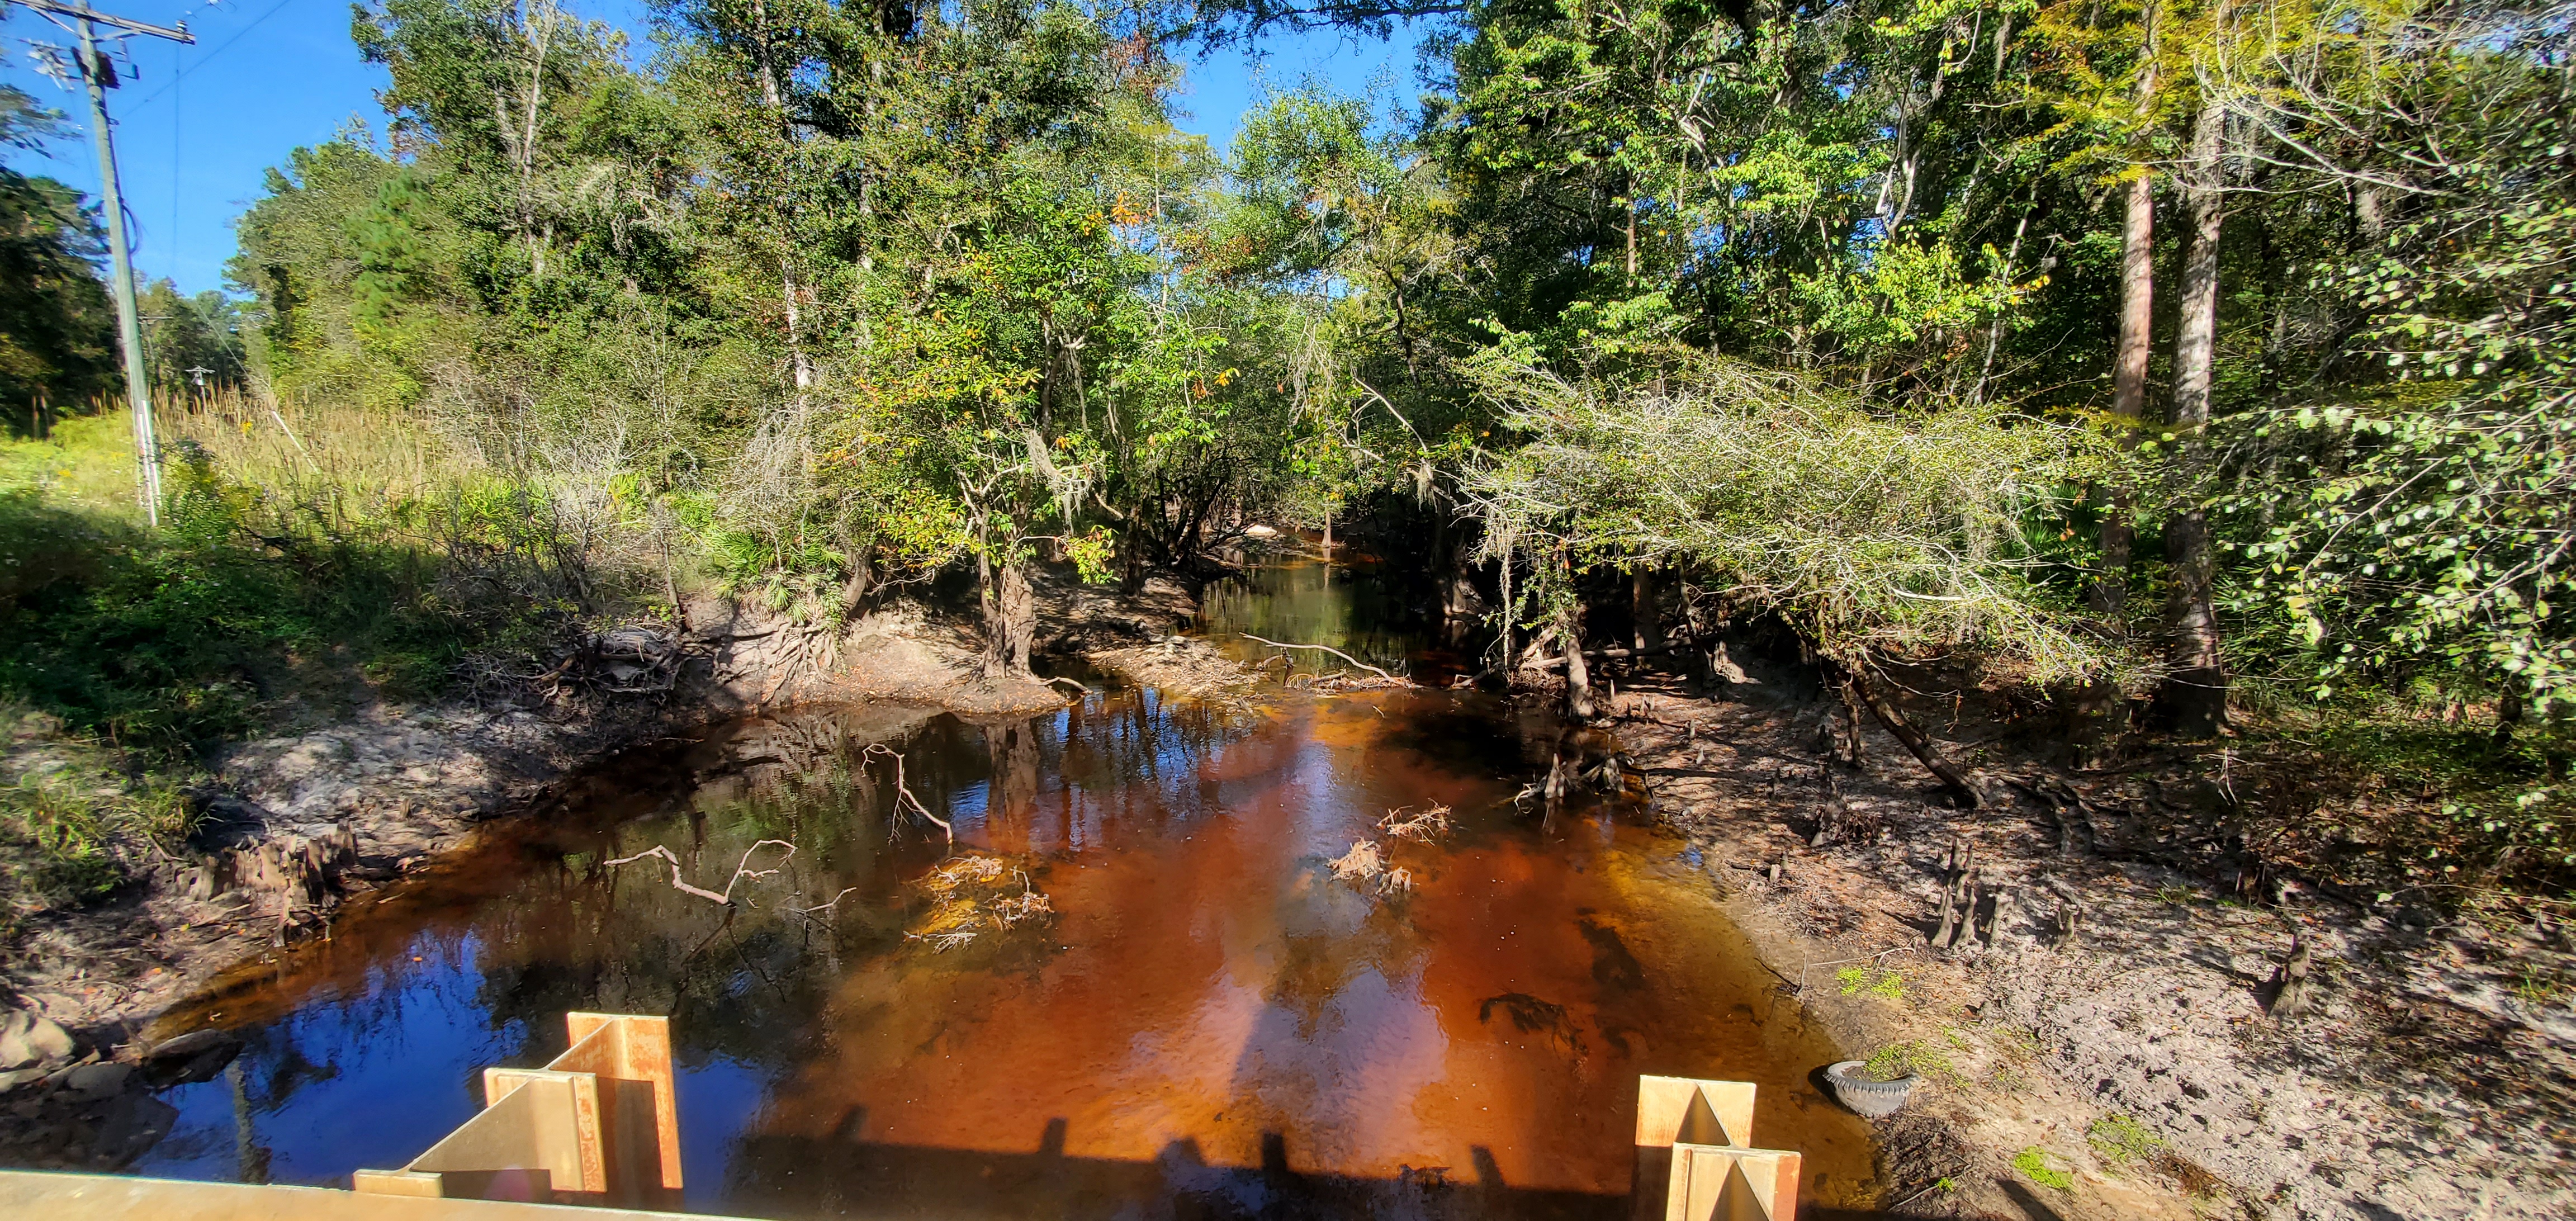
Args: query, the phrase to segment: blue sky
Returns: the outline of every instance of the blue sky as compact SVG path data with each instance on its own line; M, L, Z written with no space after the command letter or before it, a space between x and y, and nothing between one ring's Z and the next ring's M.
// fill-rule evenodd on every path
M353 122L381 132L383 117L372 96L384 83L382 69L361 63L349 37L348 0L90 0L98 10L164 26L183 19L198 41L191 47L143 36L128 39L129 59L140 75L109 95L122 177L134 219L137 272L142 279L172 278L187 293L222 286L222 266L235 250L231 222L261 191L266 168L282 163L289 148L322 142ZM1258 88L1258 76L1286 86L1316 74L1344 91L1361 92L1379 77L1408 104L1414 96L1414 32L1401 31L1390 43L1330 33L1271 40L1263 65L1231 51L1188 63L1185 129L1207 135L1221 149ZM30 10L12 5L0 27L1 79L67 115L74 127L43 156L10 152L9 163L25 172L48 175L94 193L98 179L84 99L39 74L30 55L30 40L71 47L73 38ZM635 32L637 58L646 53L640 0L570 0L576 11Z

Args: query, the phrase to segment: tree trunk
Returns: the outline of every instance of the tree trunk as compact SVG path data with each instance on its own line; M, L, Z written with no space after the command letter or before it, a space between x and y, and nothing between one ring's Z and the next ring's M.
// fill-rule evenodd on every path
M1565 714L1569 720L1577 722L1589 721L1597 713L1590 685L1588 667L1583 655L1579 606L1570 606L1559 613L1557 625L1566 663Z
M1472 528L1446 523L1439 530L1437 545L1441 604L1444 619L1454 635L1463 638L1466 625L1478 615L1482 599L1475 585L1473 569L1469 558L1473 548Z
M1034 596L1021 565L1009 562L1001 567L998 582L994 579L989 562L979 558L979 572L984 578L982 599L987 643L982 661L982 676L989 681L1009 677L1032 677L1030 662L1035 630Z
M2130 184L2123 240L2120 329L2115 357L2113 414L2123 433L2122 444L2143 413L2151 345L2153 281L2153 194L2151 180L2142 174ZM2132 497L2129 488L2116 485L2110 492L2100 531L2101 569L2088 602L2097 613L2116 616L2126 604L2125 578L2133 547Z
M2526 711L2525 700L2518 690L2508 689L2498 698L2496 722L2492 732L2492 739L2497 746L2509 746L2514 737L2516 729L2524 719Z
M1864 767L1864 744L1862 734L1860 702L1855 692L1856 680L1847 679L1839 688L1838 693L1844 714L1843 725L1839 744L1840 762L1857 772Z
M2219 287L2219 251L2224 212L2221 154L2225 112L2215 100L2206 100L2195 123L2184 183L2187 218L2175 362L2172 424L2178 439L2176 470L2183 506L2166 525L2167 558L2174 575L2166 614L2171 633L2168 677L2162 694L2179 732L2192 737L2214 735L2225 723L2227 681L2221 663L2212 596L2214 569L2206 511L2199 502L2210 453L2206 433L2210 421Z
M789 250L794 246L792 237L782 245L780 256L780 276L790 371L795 390L802 392L812 388L815 374L802 344L801 289ZM786 110L771 47L771 37L765 0L753 0L753 53L765 105L778 124L782 140L791 145L795 142L794 128ZM783 230L792 219L792 200L789 211L780 213Z
M1981 808L1985 803L1984 796L1961 771L1942 757L1934 743L1904 717L1903 713L1872 688L1861 669L1856 666L1849 670L1850 688L1883 726L1969 809Z
M1664 636L1657 604L1655 583L1651 571L1642 564L1631 570L1632 646L1640 653L1663 648Z
M850 569L842 591L844 616L855 618L861 614L871 587L872 567L868 547L846 543L850 551Z
M1133 595L1141 590L1146 578L1146 559L1144 548L1141 509L1138 514L1130 517L1117 532L1115 561L1117 566L1121 591Z

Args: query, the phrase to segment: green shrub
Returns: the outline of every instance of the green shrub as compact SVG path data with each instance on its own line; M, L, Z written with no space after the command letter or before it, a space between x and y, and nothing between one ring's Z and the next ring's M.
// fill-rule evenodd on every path
M244 734L258 724L272 687L314 664L355 669L397 698L430 698L452 689L462 660L476 652L534 655L550 648L587 577L525 490L478 488L446 500L395 505L373 522L308 508L229 482L187 446L173 446L164 529L154 536L27 491L0 493L0 585L0 694L60 716L75 730L104 734L119 744L170 752Z
M91 800L61 780L28 778L0 791L0 872L19 901L40 906L94 898L112 888L120 875L98 810Z

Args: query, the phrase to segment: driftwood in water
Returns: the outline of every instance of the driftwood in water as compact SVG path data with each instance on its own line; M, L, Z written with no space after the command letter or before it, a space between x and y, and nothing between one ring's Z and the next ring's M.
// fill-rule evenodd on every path
M871 743L862 753L863 759L884 756L892 761L897 798L895 813L899 814L907 802L916 814L941 828L949 845L954 847L954 831L952 823L933 814L909 789L906 783L904 758L901 753L880 743Z
M1329 653L1359 668L1371 671L1383 678L1394 679L1396 676L1383 669L1362 662L1339 650L1325 645L1288 643L1273 641L1247 633L1237 633L1244 638L1275 648L1316 650Z
M648 858L657 858L670 865L672 886L681 892L729 907L734 905L733 890L745 877L758 880L774 876L796 852L795 845L785 840L762 839L746 850L722 893L689 884L682 875L682 861L667 846L657 845L638 853L604 862L606 866L618 866ZM748 868L748 859L762 848L773 845L786 849L777 864L766 870L753 871Z

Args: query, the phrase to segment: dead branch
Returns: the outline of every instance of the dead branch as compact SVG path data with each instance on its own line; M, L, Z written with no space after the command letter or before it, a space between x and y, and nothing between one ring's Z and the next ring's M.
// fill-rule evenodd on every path
M671 866L671 883L677 890L726 906L733 906L732 891L746 877L757 880L774 876L796 852L796 846L787 840L762 839L746 850L723 892L712 891L687 883L682 874L682 862L668 847L659 845L629 856L603 862L609 866L616 866L651 857L659 857ZM772 845L786 849L777 864L769 869L756 871L748 869L748 859L763 847Z
M1450 807L1435 803L1424 811L1416 815L1407 807L1390 811L1377 825L1394 838L1430 843L1449 834L1453 829Z
M1367 670L1383 678L1392 679L1398 677L1385 670L1368 664L1330 646L1318 644L1296 644L1273 641L1247 633L1237 633L1244 638L1276 648L1317 650L1331 654L1359 668Z
M863 758L882 755L893 760L895 786L898 793L897 812L907 802L918 815L941 828L950 847L954 847L954 832L952 824L932 813L909 789L905 781L904 761L900 753L881 744L870 744L863 753Z
M1358 839L1344 856L1327 862L1337 879L1355 881L1370 881L1385 871L1384 858L1378 846L1372 841Z
M1848 671L1849 689L1891 735L1970 809L1979 809L1988 804L1987 799L1968 777L1943 757L1935 744L1869 683L1862 667L1854 666Z
M810 916L814 913L834 908L840 900L860 888L854 886L843 889L826 902L808 907L788 909L800 915Z

